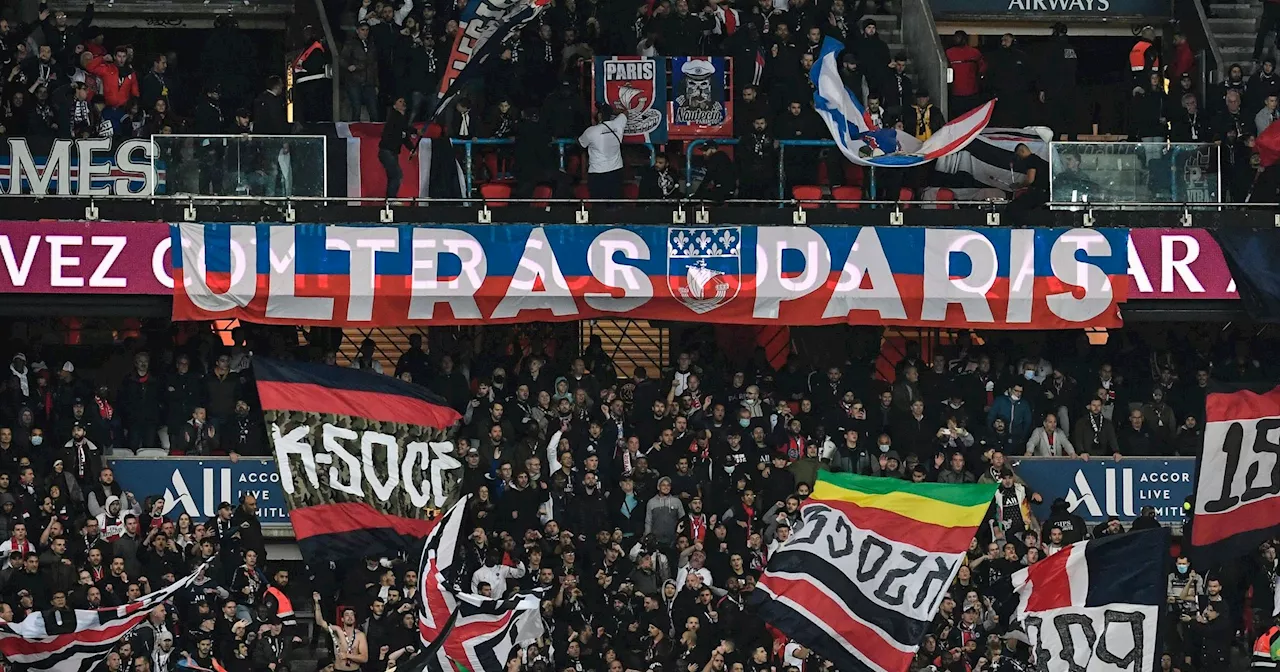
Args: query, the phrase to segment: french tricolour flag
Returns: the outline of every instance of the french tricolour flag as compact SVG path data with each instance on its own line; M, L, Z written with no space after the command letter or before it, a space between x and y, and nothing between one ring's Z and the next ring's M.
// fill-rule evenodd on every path
M814 108L826 123L837 146L850 161L859 165L890 167L909 167L923 164L960 151L976 138L989 122L996 101L992 100L947 123L924 142L901 130L871 128L871 118L840 80L838 56L845 47L839 40L826 37L819 58L809 74L814 87Z
M1057 672L1085 669L1094 672L1154 669L1159 612L1165 602L1166 578L1164 564L1169 545L1169 530L1161 528L1121 534L1074 544L1012 575L1012 583L1017 604L1013 618L1023 626L1033 651L1046 656L1036 669Z

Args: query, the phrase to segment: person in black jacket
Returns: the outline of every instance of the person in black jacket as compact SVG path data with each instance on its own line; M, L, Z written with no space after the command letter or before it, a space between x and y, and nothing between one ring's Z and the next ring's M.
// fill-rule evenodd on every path
M985 80L995 97L999 98L999 103L995 106L991 123L998 126L1022 127L1027 122L1031 76L1027 57L1016 45L1014 35L1005 33L1001 38L1000 48L986 56L987 68Z
M229 427L225 428L222 434L223 448L227 453L234 455L256 457L264 457L270 454L264 447L264 429L256 415L250 412L250 405L246 400L242 399L237 401L235 409L235 416Z
M134 371L123 382L119 391L118 404L122 422L126 435L126 446L134 453L141 448L156 446L161 417L161 396L162 384L149 369L150 357L147 352L139 352L134 357Z
M704 157L706 172L704 177L693 197L714 202L721 202L732 197L736 190L736 177L732 160L725 153L720 151L716 144L712 142L707 145Z
M407 104L403 96L399 96L395 100L388 115L379 144L378 156L386 174L387 188L387 198L392 199L397 196L403 179L403 172L399 164L399 155L402 147L408 148L410 160L415 157L417 149L413 141L405 114Z
M875 20L868 18L863 23L861 35L853 46L859 68L866 80L868 90L874 92L883 92L889 79L891 58L889 48L878 35L878 29Z
M204 391L202 375L190 369L190 357L182 353L176 357L174 371L167 377L165 390L166 424L169 442L179 438L183 425L192 417L192 412L200 405Z
M254 99L253 112L253 130L254 134L275 135L283 135L289 133L289 128L286 116L286 108L283 94L284 86L280 77L273 75L267 79L267 88Z
M265 547L265 543L259 518L257 514L258 508L256 497L251 494L245 494L241 499L241 503L236 509L231 521L233 534L238 536L239 542L239 549L243 551L256 550L259 566L264 565L267 559Z
M645 200L679 199L682 195L680 176L670 162L665 154L658 154L652 167L642 172L639 187L639 198Z
M170 88L166 80L167 60L166 56L160 52L154 55L152 68L142 79L140 83L140 99L143 109L153 109L156 100L163 99L168 105L170 101Z

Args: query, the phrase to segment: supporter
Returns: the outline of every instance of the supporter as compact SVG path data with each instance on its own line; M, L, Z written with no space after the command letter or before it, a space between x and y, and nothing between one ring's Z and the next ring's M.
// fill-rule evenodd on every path
M349 120L360 121L363 109L367 109L370 121L382 121L382 108L378 101L378 51L370 38L370 24L362 23L356 28L355 39L347 40L340 54L340 60L346 67L342 78L349 108Z
M953 45L945 51L949 66L954 74L949 84L950 88L949 110L953 116L959 116L980 104L980 81L986 69L986 62L983 54L969 43L969 37L965 31L959 30L954 34Z
M999 49L985 55L986 70L984 76L984 81L993 98L998 98L1000 103L995 106L991 122L992 126L1019 127L1026 125L1028 120L1032 77L1029 60L1025 53L1017 46L1015 36L1007 33L1001 36Z
M627 120L621 109L603 107L598 110L598 123L586 129L578 139L579 144L588 150L588 173L589 189L592 197L598 199L619 199L621 195L623 161L621 152L622 136Z

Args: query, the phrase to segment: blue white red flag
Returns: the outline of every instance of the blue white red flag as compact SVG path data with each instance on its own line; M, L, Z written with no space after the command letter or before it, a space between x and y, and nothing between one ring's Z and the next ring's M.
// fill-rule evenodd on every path
M1169 533L1166 527L1122 534L1074 544L1012 575L1012 583L1017 604L1013 616L1024 628L1035 659L1035 669L1047 672L1113 672L1154 669L1159 614L1166 600L1166 577L1163 564L1168 554Z
M845 86L839 75L839 55L844 49L843 43L829 36L824 42L818 60L809 73L814 89L814 108L830 129L834 141L848 160L859 165L887 167L911 167L933 161L964 149L988 125L996 101L992 100L949 122L923 142L902 130L873 128L871 117Z

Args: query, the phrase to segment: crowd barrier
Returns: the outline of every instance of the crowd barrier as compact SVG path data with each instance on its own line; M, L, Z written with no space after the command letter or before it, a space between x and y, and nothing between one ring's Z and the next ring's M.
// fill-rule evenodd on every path
M1193 492L1196 459L1189 457L1131 457L1118 462L1108 458L1094 458L1087 462L1078 459L1025 457L1016 459L1013 467L1029 488L1043 497L1043 502L1033 507L1039 520L1047 519L1052 501L1063 498L1073 511L1092 526L1116 515L1127 525L1149 505L1163 525L1178 527L1184 522L1183 503ZM123 488L139 497L163 496L166 515L175 518L183 512L200 522L214 516L220 502L236 503L245 493L257 497L262 524L269 526L287 526L289 521L274 459L242 458L235 462L223 457L113 457L108 460Z
M377 124L361 124L363 135L343 138L340 133L281 136L237 135L158 135L146 140L70 139L43 140L10 138L0 143L0 194L7 196L51 196L110 199L141 197L284 199L343 197L385 201L385 178L377 157ZM1154 142L1080 143L1054 142L1036 146L1049 165L1050 208L1065 210L1088 208L1157 209L1199 208L1221 204L1226 192L1221 152L1212 144ZM983 151L945 157L934 167L953 175L952 187L912 190L888 187L887 169L852 169L829 140L784 140L778 142L777 197L762 201L781 208L789 205L849 207L904 204L911 200L923 208L1002 204L1021 179L1015 168L1013 139L1001 145L987 137ZM509 180L514 157L513 139L469 139L452 141L464 171L463 202L474 203L483 180ZM406 175L398 201L429 197L431 140L423 138L417 162L401 156ZM686 192L692 192L703 171L698 157L708 141L733 147L737 140L700 138L685 143L683 163ZM585 173L586 159L575 138L554 139L561 169L580 179ZM815 152L802 165L819 164L794 193L789 193L788 157L799 151ZM651 164L658 152L671 147L644 143ZM574 201L594 201L584 192L575 192ZM842 175L824 175L828 166Z

